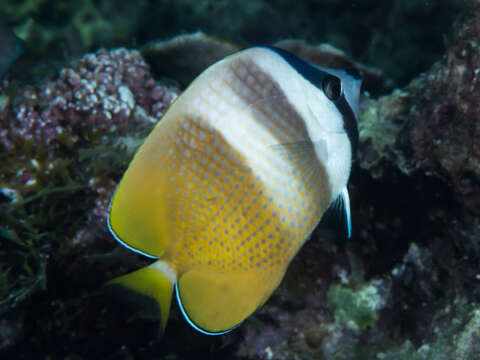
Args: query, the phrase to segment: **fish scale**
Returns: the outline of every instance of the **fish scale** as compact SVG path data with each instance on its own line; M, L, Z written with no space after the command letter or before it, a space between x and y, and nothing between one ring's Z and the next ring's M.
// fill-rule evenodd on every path
M280 282L290 262L319 222L324 211L341 190L344 195L352 156L350 141L344 124L356 124L355 120L345 121L355 111L331 101L318 86L326 79L339 77L352 89L359 89L359 80L337 71L314 67L277 49L260 47L244 51L220 61L201 74L173 104L137 152L118 187L111 204L108 225L117 240L131 249L160 259L147 267L113 280L110 284L133 290L155 300L159 305L163 327L166 323L173 286L182 312L193 327L206 334L221 334L236 326L265 302ZM312 82L300 74L314 74Z

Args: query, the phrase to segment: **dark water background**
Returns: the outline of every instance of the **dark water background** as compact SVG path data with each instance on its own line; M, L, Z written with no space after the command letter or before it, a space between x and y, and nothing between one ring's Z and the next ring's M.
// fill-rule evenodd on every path
M444 38L449 32L453 20L465 6L464 1L456 0L422 1L418 0L406 1L391 0L387 1L295 1L283 0L272 2L259 0L203 1L86 1L75 2L63 1L23 1L15 2L4 0L2 8L8 21L26 40L24 61L29 64L37 64L43 62L68 60L101 47L137 47L155 39L166 39L179 34L200 31L237 43L243 47L273 43L286 38L300 38L312 43L327 42L341 49L358 61L381 68L387 76L403 85L442 56L444 48ZM23 65L18 65L21 73Z

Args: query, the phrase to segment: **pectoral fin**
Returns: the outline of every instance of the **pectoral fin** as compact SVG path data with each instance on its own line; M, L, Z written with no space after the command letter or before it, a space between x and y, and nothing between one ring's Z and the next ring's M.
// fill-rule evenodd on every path
M322 219L322 224L329 228L335 229L335 232L341 232L342 238L345 233L347 238L350 238L352 233L351 226L350 201L348 191L346 187L345 187L335 200L331 204L325 213Z
M351 217L350 204L350 200L347 187L345 187L342 191L340 198L342 202L343 206L343 211L345 219L346 226L346 230L348 238L351 238L352 229L351 228Z

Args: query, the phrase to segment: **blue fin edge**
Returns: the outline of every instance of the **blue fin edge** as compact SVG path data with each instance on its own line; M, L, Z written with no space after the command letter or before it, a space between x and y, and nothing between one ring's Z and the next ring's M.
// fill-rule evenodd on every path
M116 241L126 248L134 252L146 257L153 259L159 259L159 258L146 253L134 248L126 243L119 237L111 226L110 221L110 215L108 215L107 218L107 226L109 231Z

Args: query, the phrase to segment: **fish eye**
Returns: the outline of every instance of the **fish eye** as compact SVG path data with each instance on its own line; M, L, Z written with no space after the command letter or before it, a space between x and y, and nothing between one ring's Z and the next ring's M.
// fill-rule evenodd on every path
M337 77L332 75L328 75L323 79L322 86L323 90L325 94L330 100L335 101L339 99L342 94L342 87L341 80Z

